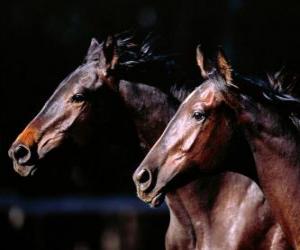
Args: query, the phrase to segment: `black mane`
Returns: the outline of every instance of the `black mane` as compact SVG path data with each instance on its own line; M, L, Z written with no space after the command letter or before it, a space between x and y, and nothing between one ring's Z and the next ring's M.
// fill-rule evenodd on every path
M116 46L117 53L119 57L115 74L121 79L133 82L143 83L152 86L156 87L168 94L179 102L183 101L190 92L199 85L198 81L189 79L192 77L187 77L187 71L180 61L180 56L174 54L161 52L156 50L158 41L158 39L149 35L141 42L137 42L132 34L126 33L121 33L113 36ZM104 40L96 49L94 49L92 54L88 54L85 58L85 62L98 60L105 42Z
M283 113L287 115L298 128L300 128L300 108L299 89L298 85L296 81L290 82L291 81L286 82L282 80L277 79L276 82L271 80L270 77L266 80L250 77L246 77L235 73L235 79L238 83L238 87L241 92L253 98L273 105L278 107L278 112L282 111Z
M268 80L271 86L275 91L291 95L298 98L300 97L300 90L299 75L286 69L287 68L283 67L281 69L273 74L267 74L268 78Z
M236 73L235 78L238 82L238 86L242 92L256 98L262 99L262 101L266 101L271 102L275 105L279 105L288 109L288 110L299 109L300 105L300 99L296 97L298 93L290 92L291 88L289 88L289 92L284 88L279 88L271 82L256 78L251 77L253 78L242 76Z

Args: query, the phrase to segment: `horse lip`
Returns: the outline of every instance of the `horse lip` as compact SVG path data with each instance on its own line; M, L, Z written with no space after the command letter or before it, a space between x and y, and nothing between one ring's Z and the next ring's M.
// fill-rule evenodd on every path
M137 192L138 197L144 202L154 208L159 207L163 202L166 194L163 190L159 190L155 192L154 195L145 194L142 192Z
M13 166L14 170L20 175L23 177L26 177L30 175L31 176L33 176L37 169L36 165L28 165L24 166L20 165L15 162L14 161Z
M165 198L165 194L162 192L159 193L155 196L154 196L150 202L150 206L154 208L159 207L163 202Z

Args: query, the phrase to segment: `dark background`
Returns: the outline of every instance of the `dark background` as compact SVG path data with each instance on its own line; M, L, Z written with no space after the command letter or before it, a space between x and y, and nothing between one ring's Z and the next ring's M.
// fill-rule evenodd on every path
M0 228L4 235L1 249L18 249L21 244L23 249L162 249L164 233L168 219L165 209L157 213L132 200L134 191L130 176L134 168L119 172L117 189L111 182L118 166L106 167L101 166L89 175L92 179L77 182L72 179L72 165L66 157L59 157L46 162L44 167L32 178L21 178L13 171L11 163L7 155L8 148L18 134L40 109L62 79L77 67L82 61L93 36L100 40L107 35L133 29L146 33L152 31L161 36L170 51L182 53L185 62L192 62L194 58L195 46L200 43L211 48L221 44L236 70L248 74L261 74L278 70L284 65L298 73L300 50L299 22L300 1L248 0L192 0L186 1L172 0L156 1L144 0L120 1L122 0L62 1L55 0L49 1L42 0L12 1L1 2L1 69L0 92L0 201L1 213ZM74 204L86 204L81 198L90 198L91 208L88 213L85 206L75 211L66 209L55 213L56 208L48 210L40 204L40 199L54 206L65 206L65 197L76 197ZM130 203L135 209L133 214L127 211L111 209L107 216L103 204L109 204L115 195L129 198L116 198L118 206ZM128 243L126 234L131 230L135 230L131 237L135 243ZM19 216L25 216L25 222L20 224L12 221ZM104 242L117 241L116 237L122 239L119 245L108 245ZM107 158L102 164L114 165ZM56 199L61 199L63 203L55 204ZM38 213L43 208L46 212ZM131 225L129 230L125 225Z

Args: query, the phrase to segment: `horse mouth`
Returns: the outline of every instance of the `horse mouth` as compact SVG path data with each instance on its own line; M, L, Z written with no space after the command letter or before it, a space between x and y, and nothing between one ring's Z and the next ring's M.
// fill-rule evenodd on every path
M149 203L151 207L155 208L160 206L164 201L165 197L165 194L163 193L158 193L157 195L153 197L153 199L149 202L151 203Z
M14 170L21 176L22 176L22 177L33 176L37 169L36 165L27 165L25 166L17 164L19 163L14 162L13 165Z
M150 197L145 195L145 194L138 192L138 197L144 202L150 205L151 207L156 208L160 206L164 201L165 197L165 193L161 191L157 193L154 196Z

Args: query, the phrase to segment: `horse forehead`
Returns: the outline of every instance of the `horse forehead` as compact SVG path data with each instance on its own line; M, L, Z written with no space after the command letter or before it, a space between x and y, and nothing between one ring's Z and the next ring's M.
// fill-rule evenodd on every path
M199 94L200 94L199 89L200 91L200 87L196 88L182 103L182 106L188 105L189 104L198 98Z
M57 89L58 92L62 91L71 90L73 85L74 86L83 85L87 87L90 82L93 82L94 76L92 68L89 68L79 67L63 80Z
M92 80L93 76L93 72L94 72L92 67L85 66L81 66L83 67L80 67L73 72L68 80L69 81L73 83L85 83L91 80Z
M214 87L212 86L208 86L208 87L201 91L200 91L199 95L199 99L203 101L204 102L210 101L210 100L216 96L216 92Z
M76 86L78 86L82 81L82 79L85 79L89 76L86 74L81 74L83 73L79 70L81 69L77 69L64 79L59 85L55 91L49 101L50 104L52 100L57 98L60 96L62 97L70 92L72 92Z
M195 103L195 102L208 103L215 99L217 94L214 87L212 86L199 86L193 93L192 91L191 95L183 102L187 105Z

